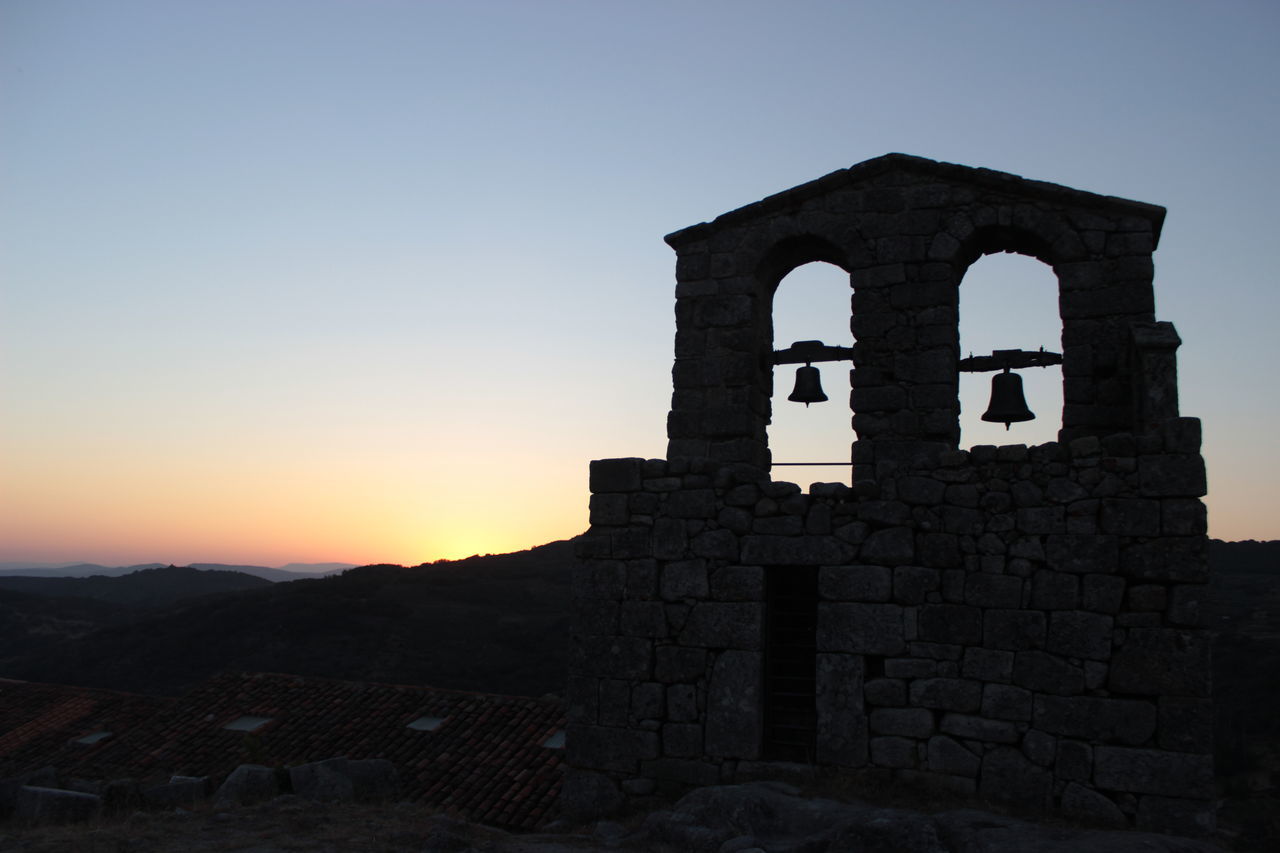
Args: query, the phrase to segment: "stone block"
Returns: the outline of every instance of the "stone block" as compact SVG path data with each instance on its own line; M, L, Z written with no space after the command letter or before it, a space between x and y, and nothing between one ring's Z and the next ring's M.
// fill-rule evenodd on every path
M572 579L572 594L576 600L621 600L625 586L625 568L620 562L612 560L582 560L574 563Z
M610 535L610 556L619 559L627 559L646 558L652 556L652 545L650 532L646 529L633 529L622 529Z
M671 518L682 519L706 519L716 517L717 505L714 491L710 489L690 489L673 492L668 497L666 511Z
M641 489L643 460L638 458L618 458L591 461L589 468L589 490L594 494L613 492L629 492Z
M887 678L878 678L867 680L864 687L864 697L867 704L879 706L901 707L907 705L907 693L906 682L903 678L891 677ZM934 661L927 662L937 665Z
M865 604L819 603L817 641L819 651L889 656L901 654L906 648L902 610L901 606L890 604Z
M657 598L658 588L658 570L656 561L649 559L628 561L625 565L625 586L624 597L632 600Z
M852 561L855 548L839 539L827 536L777 536L749 535L742 538L741 562L754 565L833 565L846 564Z
M587 599L574 599L572 603L573 621L572 629L574 636L590 635L607 636L619 633L619 602Z
M1092 747L1088 744L1081 741L1060 739L1054 767L1054 774L1057 779L1084 782L1089 782L1092 777Z
M981 759L952 738L942 735L937 735L929 739L927 747L927 766L929 770L955 776L974 777L978 775Z
M861 545L860 558L867 563L892 567L911 563L914 555L914 535L911 529L906 527L893 527L871 533ZM849 560L827 559L818 562L829 564L844 562Z
M1018 608L1021 604L1023 582L1021 578L1005 575L978 573L968 575L965 587L965 603L983 608L1004 608L1009 609Z
M1014 722L993 720L978 716L950 713L943 715L939 728L942 732L962 739L998 743L1014 744L1020 740L1020 734L1017 726Z
M1066 517L1064 508L1060 506L1052 507L1026 507L1018 509L1016 519L1016 528L1019 532L1030 535L1063 534L1066 529Z
M1106 697L1080 696L1068 697L1041 695L1036 697L1034 707L1034 726L1041 730L1062 736L1103 743L1116 743L1126 745L1142 745L1155 733L1157 718L1155 706L1145 701Z
M621 493L609 493L605 494L594 494L590 497L589 506L589 518L592 525L620 526L628 523L630 515L628 505L628 495Z
M1113 654L1107 689L1120 694L1196 697L1208 697L1210 689L1210 639L1207 632L1166 628L1131 628L1124 645Z
M1013 683L1037 692L1068 696L1081 693L1084 688L1084 674L1082 668L1072 665L1063 658L1040 651L1017 651L1014 667Z
M1032 694L1029 690L1005 684L988 683L982 688L981 711L982 716L1002 720L1027 721L1032 719Z
M911 658L891 658L884 661L884 667L885 675L892 679L921 678L934 677L937 673L937 662L933 660L927 660Z
M990 649L979 647L971 647L965 650L961 671L964 677L987 682L1007 682L1011 680L1015 655L1012 651Z
M695 723L668 723L662 726L662 745L663 755L667 757L678 757L687 758L700 756L702 752L702 726Z
M1048 610L1065 610L1074 609L1080 605L1080 578L1076 575L1045 570L1039 570L1031 577L1031 587L1030 606L1035 609Z
M870 738L870 747L871 765L877 767L900 768L913 768L917 766L918 758L917 741L907 738L892 736Z
M757 534L773 536L798 536L805 532L804 520L800 516L786 515L757 518L752 522L751 531Z
M956 537L947 533L924 532L917 535L917 559L920 564L927 567L947 569L957 567L961 564L959 547Z
M1064 534L1048 536L1046 540L1046 558L1050 569L1078 574L1112 574L1119 568L1119 545L1117 537L1108 535Z
M1060 804L1061 811L1064 816L1084 823L1116 829L1127 829L1128 821L1124 814L1114 802L1103 794L1072 781L1067 784L1063 792Z
M629 721L629 711L631 692L631 682L618 679L602 679L599 684L599 721L602 725L619 726L627 726Z
M920 606L918 613L918 636L921 641L963 645L978 645L982 643L983 630L982 623L982 613L978 608L961 605L940 604Z
M650 761L641 761L641 772L651 778L675 783L679 786L677 790L692 786L700 787L718 784L720 780L719 766L708 762L675 758L663 758Z
M758 758L761 726L760 686L762 677L761 656L758 652L726 651L718 655L713 666L708 693L706 715L705 748L707 755L719 758L733 758L753 760Z
M655 601L625 601L620 605L619 616L620 632L623 636L657 638L665 637L667 633L667 622L663 604Z
M665 706L665 685L655 682L645 682L636 685L630 690L629 699L630 704L628 721L633 723L643 720L661 719Z
M824 566L819 569L819 595L823 600L850 602L885 602L890 599L892 588L892 572L887 566L853 565L851 566Z
M942 500L947 485L931 477L912 476L898 478L896 485L898 498L908 504L931 506L939 504Z
M1092 574L1082 577L1082 609L1096 613L1115 614L1120 611L1126 584L1123 578L1117 576Z
M648 639L632 637L581 635L572 650L571 669L575 674L605 678L625 678L637 680L647 680L650 671L652 644Z
M923 708L875 708L869 714L869 726L871 733L878 735L895 735L918 738L926 738L935 732L935 724L932 712Z
M1018 651L1042 648L1045 642L1046 632L1046 621L1044 612L1032 610L990 609L984 612L982 644L991 649Z
M962 712L978 711L982 701L982 686L980 682L957 678L914 679L909 686L909 704L919 708L929 708Z
M1198 499L1166 498L1161 501L1161 532L1167 536L1196 536L1205 534L1207 530L1206 506Z
M1094 779L1098 787L1108 790L1199 799L1213 796L1214 784L1212 757L1204 754L1191 754L1110 746L1099 746L1094 749L1095 761Z
M671 562L662 567L661 571L659 591L662 598L667 601L677 601L685 599L704 600L710 595L705 560L698 559Z
M928 593L939 591L941 583L941 573L936 569L912 566L898 566L893 571L893 599L900 604L923 604Z
M1118 534L1124 536L1159 536L1161 531L1161 506L1159 500L1145 499L1116 498L1102 500L1099 521L1101 531L1106 534Z
M1106 660L1111 656L1113 619L1109 616L1083 611L1059 611L1051 614L1046 648L1051 654L1095 660Z
M673 684L666 687L667 711L667 718L676 722L688 722L697 720L698 716L696 688L691 684Z
M868 724L863 701L864 662L861 656L843 654L817 654L815 671L816 689L815 708L817 715L817 758L820 763L853 767L865 765L868 751Z
M709 578L710 594L714 600L747 602L762 601L764 597L764 569L758 566L726 566L712 570Z
M585 769L608 770L636 774L640 760L654 758L659 755L659 737L657 732L601 726L572 725L567 729L566 748L566 758L570 766Z
M1131 544L1124 548L1121 561L1122 572L1133 580L1184 583L1206 583L1209 578L1209 570L1203 537L1166 537L1145 542Z
M711 559L732 561L737 559L738 551L738 537L730 531L723 528L701 532L692 538L690 551L696 556Z
M1148 584L1130 585L1128 592L1128 609L1137 612L1161 612L1166 608L1168 595L1167 589L1164 585Z
M1047 809L1052 791L1052 775L1046 770L1029 761L1020 751L1007 747L997 747L986 752L982 759L979 780L979 791L982 796L994 800L1011 803L1036 810Z
M682 683L692 683L706 675L707 653L704 649L664 645L657 648L655 652L655 660L654 675L657 680L667 684Z
M1056 752L1057 738L1032 728L1023 735L1022 744L1022 752L1030 760L1037 765L1048 768L1052 766Z
M754 650L761 648L763 627L763 605L751 603L731 603L702 601L694 604L679 635L680 645L724 649Z
M1141 456L1138 463L1139 486L1143 494L1152 497L1170 497L1199 498L1207 492L1207 485L1203 458L1197 454L1166 454Z

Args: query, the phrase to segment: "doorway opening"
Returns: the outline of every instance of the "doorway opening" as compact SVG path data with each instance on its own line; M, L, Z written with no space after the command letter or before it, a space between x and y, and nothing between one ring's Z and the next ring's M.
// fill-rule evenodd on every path
M815 762L817 721L816 702L816 640L818 585L818 569L811 566L777 566L766 569L766 611L763 757L767 760L809 763Z

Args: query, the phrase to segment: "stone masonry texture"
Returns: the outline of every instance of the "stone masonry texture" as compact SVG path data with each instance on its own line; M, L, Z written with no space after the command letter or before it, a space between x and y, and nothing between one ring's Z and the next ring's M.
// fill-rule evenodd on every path
M1199 607L1208 583L1199 420L1178 415L1174 327L1155 320L1151 261L1165 213L1163 208L978 169L892 154L840 171L668 236L676 253L676 354L667 459L601 459L590 463L591 527L580 543L567 757L574 771L608 776L624 791L722 784L769 768L765 730L771 579L810 572L816 579L812 764L852 772L874 769L1043 810L1163 830L1171 813L1213 824L1209 639ZM1059 440L1044 445L958 448L958 285L969 263L995 250L1030 254L1054 268L1060 287L1064 394ZM808 490L771 479L767 433L773 396L771 295L788 271L815 259L849 271L855 344L851 386L853 485L816 484Z

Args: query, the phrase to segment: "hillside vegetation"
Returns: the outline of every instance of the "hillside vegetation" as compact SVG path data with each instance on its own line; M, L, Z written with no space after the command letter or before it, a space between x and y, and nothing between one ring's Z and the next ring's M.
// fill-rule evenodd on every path
M527 695L562 692L567 658L572 546L567 540L518 553L412 567L367 566L324 578L274 584L254 583L253 588L190 599L155 609L125 602L109 607L99 598L33 596L0 589L0 677L175 695L222 670L269 671ZM82 580L121 583L134 576ZM83 596L87 587L62 587Z

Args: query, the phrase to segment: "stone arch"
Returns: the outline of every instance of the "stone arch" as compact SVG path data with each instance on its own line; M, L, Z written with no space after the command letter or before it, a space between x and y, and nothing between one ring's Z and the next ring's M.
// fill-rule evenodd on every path
M1150 419L1139 362L1157 358L1134 354L1136 328L1154 322L1151 258L1163 220L1163 208L998 173L892 154L836 172L666 237L677 253L677 354L668 455L747 463L767 470L772 293L779 280L794 267L815 259L837 264L852 276L851 329L855 338L853 385L854 463L908 462L958 447L958 288L965 269L984 253L1010 250L1045 261L1057 275L1064 364L1062 440L1131 430Z

